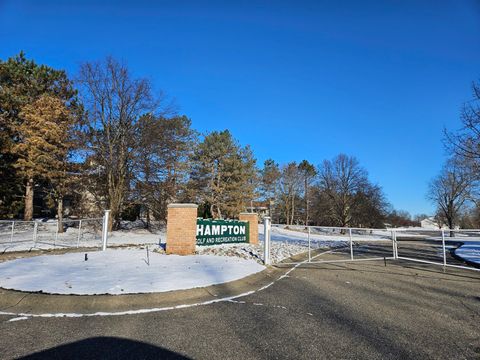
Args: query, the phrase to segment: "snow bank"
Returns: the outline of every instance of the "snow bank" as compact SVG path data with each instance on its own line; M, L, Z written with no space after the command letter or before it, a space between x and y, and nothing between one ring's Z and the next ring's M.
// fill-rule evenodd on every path
M136 249L122 249L114 250L110 249L104 252L87 252L88 260L84 261L85 253L69 253L61 255L45 255L14 260L0 263L0 287L24 291L39 291L58 294L121 294L161 292L202 287L218 284L240 279L249 275L262 271L265 267L252 260L246 260L241 258L203 255L191 256L162 255L155 252L150 252L148 266L146 250Z

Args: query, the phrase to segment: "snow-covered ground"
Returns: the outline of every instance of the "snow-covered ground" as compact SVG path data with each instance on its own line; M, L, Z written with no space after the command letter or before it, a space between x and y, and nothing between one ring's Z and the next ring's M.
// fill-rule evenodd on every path
M472 263L479 264L480 266L480 242L467 242L465 243L455 250L455 254L464 260Z
M87 252L88 260L85 262L85 253L69 253L61 255L44 255L7 261L0 264L0 287L8 289L27 291L41 291L46 293L65 294L117 294L161 292L209 286L236 280L261 271L266 268L253 260L234 257L201 255L193 256L187 256L165 255L150 251L148 263L146 250L136 249L110 249L104 252Z

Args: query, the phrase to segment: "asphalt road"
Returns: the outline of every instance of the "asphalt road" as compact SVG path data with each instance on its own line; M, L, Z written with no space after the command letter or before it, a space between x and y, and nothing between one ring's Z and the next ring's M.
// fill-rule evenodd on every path
M472 271L452 269L443 274L442 268L410 263L376 261L352 264L313 264L298 268L266 289L236 300L195 307L135 315L68 318L34 318L10 322L11 316L0 316L0 353L2 359L16 358L75 359L191 358L196 359L416 359L480 359L480 274Z

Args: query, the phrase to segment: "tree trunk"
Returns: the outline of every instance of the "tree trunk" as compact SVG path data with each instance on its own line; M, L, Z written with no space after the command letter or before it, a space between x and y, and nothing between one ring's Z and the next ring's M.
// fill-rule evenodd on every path
M290 200L288 196L285 199L285 206L284 204L285 211L284 213L286 218L285 220L287 225L290 225Z
M110 211L109 214L108 222L107 226L107 230L108 232L112 232L113 228L114 215L112 215L112 211Z
M453 204L450 202L448 206L448 210L446 213L446 215L447 225L450 230L453 230L454 228L454 217ZM450 237L454 237L454 232L452 231L450 231Z
M58 233L62 233L64 232L63 223L63 197L59 197L57 207L58 228Z
M291 219L290 224L294 225L294 220L295 204L295 198L294 196L296 195L293 195L292 200L291 217Z
M25 221L31 221L33 218L33 205L34 187L34 183L33 179L28 179L26 185L25 199L24 218Z
M150 229L150 220L151 222L150 215L150 210L149 206L147 206L146 211L146 225L147 229Z

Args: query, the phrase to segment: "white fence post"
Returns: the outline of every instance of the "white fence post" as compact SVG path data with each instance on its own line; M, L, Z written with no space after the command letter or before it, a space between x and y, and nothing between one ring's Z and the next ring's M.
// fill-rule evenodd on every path
M442 243L443 257L443 261L444 271L447 264L446 255L445 236L444 231L443 228L441 232L442 234Z
M58 243L59 226L60 224L58 220L57 221L56 231L55 235L54 244L54 249L56 246L57 241Z
M103 219L102 232L102 250L105 251L107 246L108 232L109 216L110 210L105 210Z
M392 248L392 254L394 259L396 258L395 245L394 231L392 230L391 231Z
M393 251L393 258L397 260L398 260L398 246L397 241L396 230L391 230L392 245Z
M351 260L355 259L354 258L353 251L353 243L352 234L352 230L353 229L349 228L349 234L350 246L350 250Z
M12 243L13 242L14 232L15 221L12 222L11 233L11 238L10 242Z
M79 246L79 244L81 236L82 221L80 218L79 223L77 238L77 249Z
M38 224L35 220L34 223L33 236L34 246L35 248L36 246L37 240L37 236Z
M311 231L309 226L307 226L308 230L308 262L311 262L311 241L310 234L311 236Z
M397 233L394 229L393 235L394 233L394 240L395 252L395 256L394 256L397 261L398 259L398 246L397 237Z
M265 218L264 216L264 264L266 265L270 265L271 261L270 256L270 234L271 228L270 217L266 216Z

